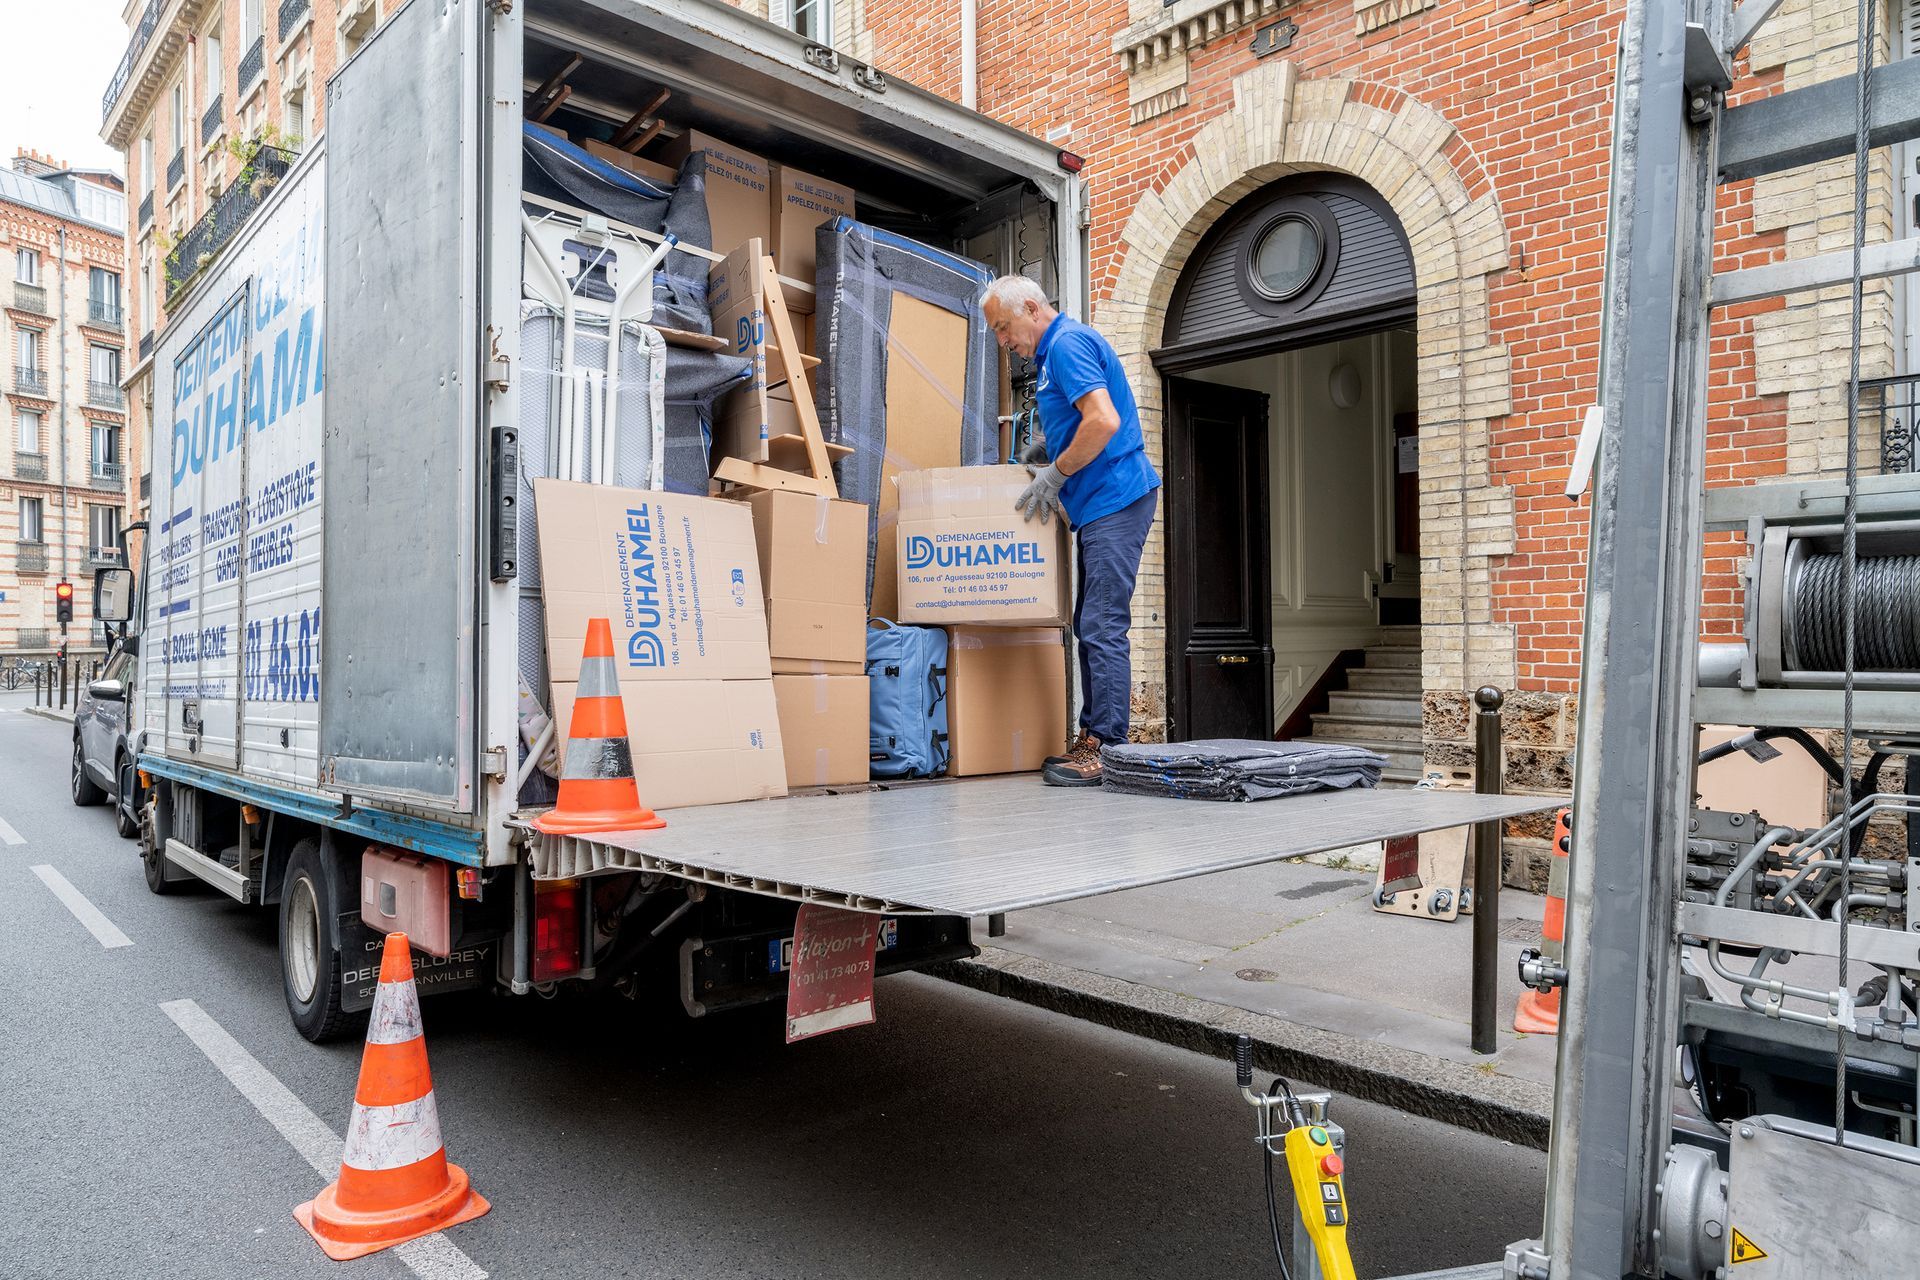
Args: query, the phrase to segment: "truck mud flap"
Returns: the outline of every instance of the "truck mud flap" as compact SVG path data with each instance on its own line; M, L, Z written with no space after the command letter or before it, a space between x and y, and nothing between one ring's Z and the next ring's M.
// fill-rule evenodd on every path
M698 1017L728 1009L786 998L792 946L792 928L758 931L715 937L692 937L680 949L680 981L682 1002L690 1016ZM971 944L968 920L951 916L885 917L875 967L876 977L923 968L945 961L975 957L979 950Z
M413 951L412 960L415 981L420 994L426 996L477 988L492 980L498 941L489 939L455 946L448 957L442 958ZM336 920L342 950L342 1009L355 1012L370 1008L378 983L384 935L365 926L356 915L342 915Z

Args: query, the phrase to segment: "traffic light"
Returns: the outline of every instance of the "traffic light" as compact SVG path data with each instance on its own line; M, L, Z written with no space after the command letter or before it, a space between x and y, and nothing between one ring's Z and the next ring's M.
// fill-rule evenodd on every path
M62 580L57 583L55 589L56 619L63 627L72 621L73 613L74 586L70 581Z

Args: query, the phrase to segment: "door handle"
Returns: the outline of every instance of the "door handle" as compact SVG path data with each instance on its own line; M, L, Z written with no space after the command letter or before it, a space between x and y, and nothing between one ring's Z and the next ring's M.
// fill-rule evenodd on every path
M1221 666L1238 665L1244 665L1250 663L1250 657L1246 655L1237 655L1221 654L1216 657L1217 664Z

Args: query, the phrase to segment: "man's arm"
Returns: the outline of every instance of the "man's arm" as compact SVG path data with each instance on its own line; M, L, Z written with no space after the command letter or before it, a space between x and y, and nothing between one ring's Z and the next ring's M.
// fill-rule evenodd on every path
M1120 419L1107 390L1101 386L1084 393L1075 403L1082 416L1070 447L1053 463L1062 474L1070 476L1080 471L1097 457L1119 430Z

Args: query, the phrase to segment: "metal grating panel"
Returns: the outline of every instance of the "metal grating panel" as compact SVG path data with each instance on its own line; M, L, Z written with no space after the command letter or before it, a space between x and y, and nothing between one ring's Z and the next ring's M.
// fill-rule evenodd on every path
M1196 802L1044 787L1034 775L908 785L887 789L665 811L663 831L607 833L590 839L535 836L534 869L537 878L565 878L618 869L648 870L775 897L875 911L985 916L1312 854L1399 836L1536 812L1565 803L1561 798L1411 790L1350 790L1248 804Z

